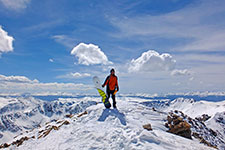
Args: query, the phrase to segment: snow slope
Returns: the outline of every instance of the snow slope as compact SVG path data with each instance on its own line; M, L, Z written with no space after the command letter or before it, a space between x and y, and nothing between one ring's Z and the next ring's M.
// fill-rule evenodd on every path
M73 99L61 100L49 102L36 99L32 97L20 97L14 98L10 97L6 98L0 97L0 144L7 142L7 143L12 141L15 136L43 125L47 122L51 121L52 120L63 118L67 114L72 114L81 112L91 105L95 105L97 103L94 101L85 101L86 98L73 100L75 99Z
M167 111L170 110L176 110L174 109L180 110L184 113L191 117L195 117L200 116L204 114L207 114L211 116L214 116L216 113L225 111L225 101L216 102L200 101L196 101L193 99L178 98L170 103L170 105L167 109Z
M58 130L52 130L46 137L38 139L37 136L33 139L26 141L19 147L11 146L11 149L27 150L36 149L40 150L53 149L64 150L85 149L107 149L144 150L183 150L207 150L214 149L199 143L199 141L195 139L191 140L166 132L168 129L164 125L167 115L167 111L180 108L180 104L175 107L177 102L172 102L171 107L166 104L161 107L161 112L164 108L165 112L161 113L152 110L151 107L145 106L143 102L150 101L136 98L121 97L117 99L118 109L104 109L102 102L96 105L92 105L85 110L89 113L80 117L66 118L71 124L63 126ZM150 123L153 130L149 131L143 129L143 125L147 124ZM100 98L85 98L87 99L82 99L84 103L87 101L94 101L98 102ZM192 109L191 107L185 112L197 112L196 107L192 108L196 111L187 111ZM199 109L198 115L204 114L203 109ZM36 135L38 134L38 130L34 130L32 134ZM186 105L192 105L192 103L186 101ZM223 101L221 107L225 108L224 105L225 101ZM211 109L216 108L213 104ZM180 99L179 103L181 103Z

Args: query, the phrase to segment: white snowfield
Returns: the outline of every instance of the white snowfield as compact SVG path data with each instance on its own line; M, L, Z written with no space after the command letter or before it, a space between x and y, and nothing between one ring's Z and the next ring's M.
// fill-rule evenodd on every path
M225 112L225 101L218 102L200 101L196 101L196 103L193 99L189 99L179 98L171 102L170 107L167 108L167 110L174 110L176 109L181 111L189 116L193 118L200 116L203 114L207 114L212 117L217 113Z
M0 145L3 143L11 143L14 137L20 134L46 124L49 121L58 119L63 118L67 114L72 113L78 113L83 111L91 105L96 105L96 101L89 101L85 98L81 99L71 99L61 100L49 102L36 99L32 97L19 97L15 98L9 97L6 98L0 97Z
M46 137L38 139L37 137L24 142L20 147L11 146L10 149L27 150L99 150L97 149L104 150L216 150L202 144L196 139L191 140L166 132L168 129L164 126L167 115L164 113L160 113L153 111L150 106L149 108L141 103L152 100L145 100L140 98L120 97L117 100L117 105L118 109L105 109L102 103L88 107L86 110L89 113L80 117L66 118L71 124L62 126L59 130L52 130ZM172 108L164 108L167 112L171 109L175 109L179 110L179 108L184 109L184 113L188 113L188 115L195 116L201 115L206 113L210 113L210 115L215 115L218 110L220 111L225 110L225 101L217 103L199 102L201 105L193 105L193 103L185 102L185 106L181 106L181 98L176 107L176 102L170 106ZM93 97L83 98L82 101L93 101L100 102L99 98ZM143 128L143 125L150 123L153 130L149 131ZM38 130L34 130L34 135L37 135ZM212 121L213 117L210 120L214 123L216 123ZM75 101L78 99L72 99ZM161 112L163 108L160 108Z

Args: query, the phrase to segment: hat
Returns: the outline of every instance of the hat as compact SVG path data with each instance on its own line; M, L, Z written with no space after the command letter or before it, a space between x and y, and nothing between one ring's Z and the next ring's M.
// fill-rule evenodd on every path
M110 71L111 72L109 73L114 72L116 71L112 68Z

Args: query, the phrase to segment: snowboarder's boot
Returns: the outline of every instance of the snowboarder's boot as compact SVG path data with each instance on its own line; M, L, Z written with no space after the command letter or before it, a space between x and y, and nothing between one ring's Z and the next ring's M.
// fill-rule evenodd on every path
M113 103L113 108L117 108L116 105L116 103Z

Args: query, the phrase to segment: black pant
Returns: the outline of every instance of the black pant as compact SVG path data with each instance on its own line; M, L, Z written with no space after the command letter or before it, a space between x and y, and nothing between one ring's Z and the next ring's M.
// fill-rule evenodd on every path
M109 99L111 94L112 95L113 103L113 107L116 107L116 103L115 96L114 94L115 90L111 91L113 90L107 90L107 96Z

